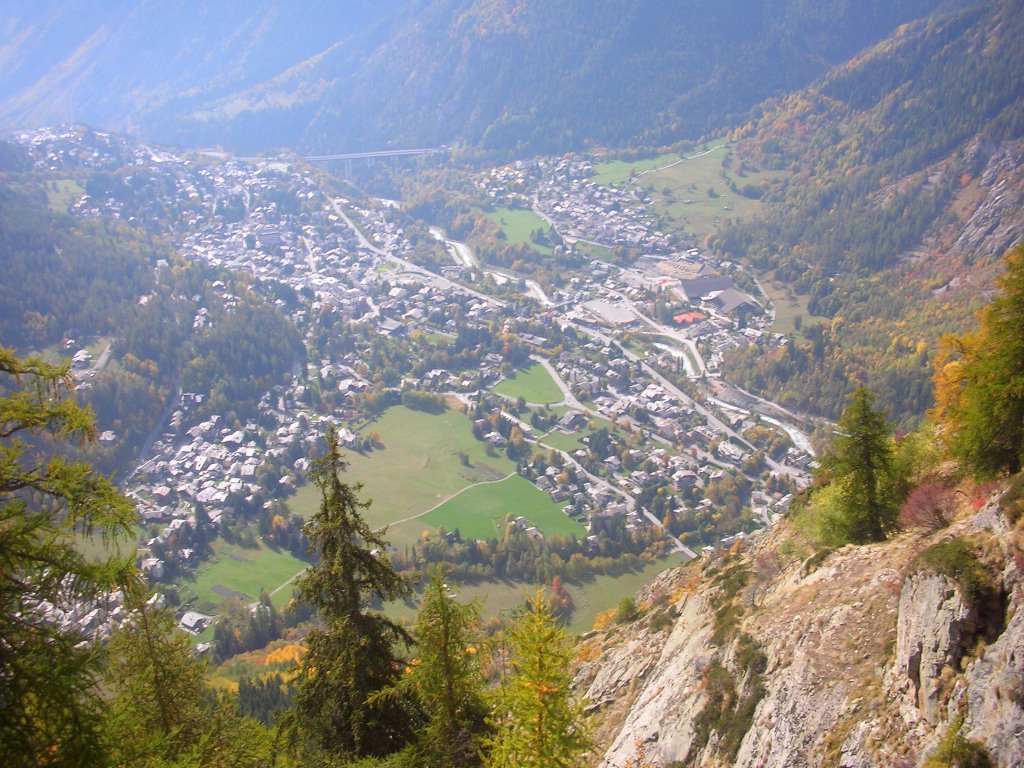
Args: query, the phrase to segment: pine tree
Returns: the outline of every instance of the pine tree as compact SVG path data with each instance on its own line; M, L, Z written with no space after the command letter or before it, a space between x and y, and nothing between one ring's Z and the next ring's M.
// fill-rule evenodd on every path
M891 437L892 430L883 413L874 409L874 395L862 386L849 396L849 402L838 423L837 433L822 461L822 468L830 482L839 485L838 501L840 508L837 524L843 527L842 538L857 543L883 540L896 526L899 503L894 480L894 449Z
M583 720L583 704L571 692L573 643L567 632L557 622L546 600L538 593L518 615L507 633L511 672L502 682L495 695L489 721L496 733L485 742L487 752L484 763L487 768L575 768L584 765L584 755L591 745Z
M113 589L131 565L114 558L98 562L85 559L73 545L75 531L108 537L130 533L135 517L134 507L109 481L86 464L64 458L59 452L66 441L91 439L95 433L92 414L66 395L73 385L67 366L51 366L36 358L20 359L10 350L0 346L0 627L0 764L7 766L106 765L101 735L103 712L97 689L97 674L103 657L100 649L77 631L63 629L45 613L50 608L66 608L76 603L86 606Z
M405 669L405 674L388 695L410 693L425 714L426 722L418 735L418 745L423 765L433 768L447 768L451 766L473 766L479 763L479 737L485 730L486 707L483 698L483 678L479 663L478 649L474 636L479 628L480 612L477 603L462 604L451 594L443 566L437 566L431 571L414 629L417 655Z
M1002 293L979 314L980 328L974 333L945 341L944 355L937 364L935 377L936 419L946 429L946 438L954 455L981 476L990 477L1002 472L1017 473L1024 465L1024 242L1004 255L1005 273L998 283Z
M272 732L257 722L238 715L235 698L227 695L216 701L204 685L206 665L193 656L190 638L178 628L174 617L135 580L122 586L128 616L109 644L109 665L104 680L105 687L111 692L106 725L112 765L149 767L202 765L206 768L261 766L269 764L272 756Z
M110 703L109 725L117 763L146 763L175 760L198 740L205 724L200 705L203 692L203 667L193 659L188 638L178 629L172 616L144 593L140 585L129 583L125 585L125 608L129 615L110 642L110 664L104 681L115 693Z
M359 486L346 485L339 477L344 467L336 432L332 427L327 434L327 452L314 461L310 474L322 495L320 509L304 529L319 560L296 582L301 599L318 607L323 626L312 631L307 638L308 651L298 672L295 715L287 723L294 743L300 739L341 757L382 756L398 750L410 739L415 715L408 711L405 700L374 695L395 683L404 665L395 653L397 644L409 645L412 639L400 626L378 613L367 609L368 600L390 600L411 595L410 586L394 569L387 557L388 546L381 531L370 530L361 513L370 505L358 499Z

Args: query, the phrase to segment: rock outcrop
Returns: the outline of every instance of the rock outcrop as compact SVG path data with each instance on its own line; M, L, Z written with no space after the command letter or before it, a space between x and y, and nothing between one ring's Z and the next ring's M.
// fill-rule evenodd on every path
M889 677L890 689L906 693L904 718L913 721L917 712L934 727L944 716L940 706L941 688L958 668L961 659L975 638L977 627L976 613L965 604L959 588L947 575L933 573L915 573L906 579L901 593L898 616L896 653Z
M1002 514L998 497L976 514L970 509L950 528L937 532L909 532L883 544L843 548L823 558L796 556L793 537L784 524L714 562L707 558L669 572L637 597L645 612L638 621L589 635L576 687L590 699L603 747L595 762L603 768L635 766L638 747L648 765L738 766L744 768L835 766L858 768L921 765L952 730L984 747L995 766L1024 766L1024 580L1024 527ZM953 540L964 543L956 551L968 564L927 556ZM967 565L985 579L986 601L979 600L977 583L963 577Z

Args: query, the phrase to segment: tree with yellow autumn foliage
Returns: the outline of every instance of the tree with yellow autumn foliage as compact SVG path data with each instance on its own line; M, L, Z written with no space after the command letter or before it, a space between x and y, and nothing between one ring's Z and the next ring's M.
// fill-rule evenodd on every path
M947 445L952 453L980 476L991 477L1003 472L1018 473L1024 461L1024 242L1004 255L1006 273L996 282L1002 293L979 313L979 327L976 332L945 340L943 355L938 362L935 378L936 420L944 426Z
M583 703L571 692L573 640L557 621L548 602L538 593L518 615L508 631L511 673L504 678L495 695L489 720L496 734L487 741L487 753L484 764L489 768L575 768L584 764L584 756L591 745L583 717Z

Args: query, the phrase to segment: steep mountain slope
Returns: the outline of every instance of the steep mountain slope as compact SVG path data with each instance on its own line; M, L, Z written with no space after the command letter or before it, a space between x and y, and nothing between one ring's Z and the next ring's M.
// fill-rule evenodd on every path
M90 123L98 127L131 128L155 112L166 118L208 101L264 81L350 37L374 45L372 30L400 4L398 0L349 0L343 4L317 0L300 4L284 4L263 0L252 2L152 2L148 0L47 0L7 3L0 13L0 61L4 65L0 85L0 119L6 127L27 127L73 121ZM353 64L340 61L335 77L344 76Z
M281 143L316 151L461 142L506 150L557 151L594 142L659 144L696 136L735 121L765 97L803 86L865 47L889 35L897 26L937 10L964 4L963 0L892 0L805 2L801 0L737 0L725 10L712 0L583 3L530 0L392 0L388 3L220 4L165 4L127 0L102 5L90 0L66 0L33 11L24 5L0 15L0 60L7 66L0 88L0 118L9 126L74 119L116 128L140 127L145 137L178 142L218 142L248 150Z
M797 344L770 355L753 348L733 355L731 368L738 382L807 410L834 417L858 380L870 387L896 418L908 424L930 406L928 358L941 333L960 330L990 290L998 256L1024 234L1024 50L1024 15L1019 0L981 4L962 13L902 28L896 36L830 74L822 83L768 106L763 116L736 132L736 154L750 165L791 169L790 179L765 190L764 218L732 226L716 237L716 245L733 257L748 259L789 290L808 297L808 314L826 317L828 323L807 328Z
M946 740L981 744L998 767L1024 765L1024 657L1022 477L976 512L969 504L951 528L935 533L909 532L885 544L845 548L826 556L806 557L784 523L749 546L669 572L638 596L647 614L633 624L594 634L587 640L577 684L599 714L606 752L601 766L624 766L641 749L654 765L746 766L917 766Z

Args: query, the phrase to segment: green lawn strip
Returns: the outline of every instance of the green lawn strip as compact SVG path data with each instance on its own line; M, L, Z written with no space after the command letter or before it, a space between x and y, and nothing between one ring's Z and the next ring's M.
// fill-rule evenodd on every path
M690 369L695 375L699 375L701 371L701 367L691 348L686 346L682 349L690 364Z
M245 548L219 539L213 544L214 554L199 566L194 578L184 581L179 593L184 600L195 595L194 611L215 613L228 598L234 596L246 604L258 600L262 588L271 593L307 566L306 562L295 557L285 550L276 551L262 544L257 548ZM291 598L291 589L285 587L272 596L275 605L282 606Z
M511 209L497 206L493 211L485 213L486 217L498 226L504 233L508 243L513 244L525 243L537 251L549 255L553 252L550 247L534 243L530 238L531 232L540 229L547 232L551 229L546 222L531 210L527 209Z
M415 521L420 529L435 530L442 527L449 532L458 529L463 538L474 539L500 538L506 515L523 516L546 536L586 535L586 530L577 522L563 513L564 504L551 501L550 497L518 474L498 482L485 484L469 488L441 506Z
M514 398L523 397L527 402L542 404L561 402L564 398L562 391L543 365L532 363L524 368L516 371L493 388L496 393Z
M639 357L644 358L649 354L649 346L645 344L643 340L636 340L632 339L621 344L625 350Z
M614 258L614 252L612 248L604 246L580 241L574 246L575 250L591 259L596 259L604 261L608 261Z
M464 414L454 411L434 415L396 405L362 429L362 433L377 432L384 447L372 451L365 455L350 453L346 455L349 465L343 476L345 482L363 484L361 499L373 501L364 515L371 526L380 528L427 511L468 486L484 481L499 479L514 471L516 465L500 451L488 456L486 445L473 437L471 424ZM315 486L302 487L289 501L290 509L308 518L319 508L320 496ZM398 546L399 541L389 532L388 538ZM467 457L468 466L461 461L460 452Z
M692 371L699 373L701 369L696 357L693 352L690 346L683 343L674 338L658 334L652 337L652 343L659 343L679 351L686 356Z

